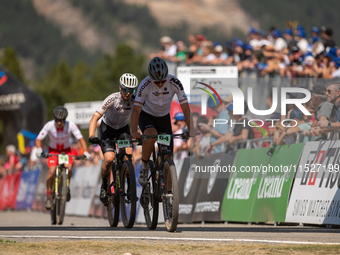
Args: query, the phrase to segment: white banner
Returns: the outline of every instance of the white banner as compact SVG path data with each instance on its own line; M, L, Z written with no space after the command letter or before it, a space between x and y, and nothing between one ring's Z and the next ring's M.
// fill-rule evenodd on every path
M340 194L339 163L340 141L322 141L320 142L309 142L305 144L299 164L296 168L296 174L287 212L286 217L286 222L308 223L315 224L340 224Z
M95 194L99 176L100 167L96 166L90 166L86 167L78 167L75 172L74 176L73 176L70 184L71 194L71 201L66 203L66 214L70 215L89 216L90 212L91 204Z
M181 66L177 68L177 77L181 82L188 99L191 104L200 104L202 95L205 96L205 92L197 89L193 89L196 85L197 82L201 82L211 86L218 92L221 97L226 97L225 91L220 89L225 85L229 85L238 86L238 70L236 66L191 66L187 67L185 66ZM219 93L222 91L224 93Z
M102 101L94 101L90 102L86 102L72 103L67 103L63 106L68 109L68 115L67 120L73 122L77 125L78 125L82 128L88 128L89 124L90 121L93 115L100 105L101 105Z

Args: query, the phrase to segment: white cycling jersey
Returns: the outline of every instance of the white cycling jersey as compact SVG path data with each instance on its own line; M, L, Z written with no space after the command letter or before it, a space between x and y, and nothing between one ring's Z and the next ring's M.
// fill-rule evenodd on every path
M157 117L161 117L166 115L170 112L172 99L176 93L180 104L187 103L187 97L184 91L182 83L174 76L169 74L168 73L167 80L164 85L160 88L154 84L153 80L148 76L140 83L137 93L134 105L141 106L143 111L153 116Z
M124 101L121 96L120 92L116 92L108 96L103 102L100 107L95 111L99 113L99 114L103 116L103 122L109 126L114 129L119 129L124 127L127 125L131 115L134 101L135 95L132 95L128 101Z
M66 121L63 128L60 129L56 127L55 122L55 120L50 120L52 121L47 122L43 128L40 132L37 138L37 139L42 140L48 135L49 135L50 142L49 147L53 149L59 150L63 150L69 148L70 146L70 138L72 133L78 140L84 137L82 135L78 127L74 123L70 121Z

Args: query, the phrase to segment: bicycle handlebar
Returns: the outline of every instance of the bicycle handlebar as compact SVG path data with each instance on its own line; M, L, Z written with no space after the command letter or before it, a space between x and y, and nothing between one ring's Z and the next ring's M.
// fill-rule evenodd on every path
M57 156L61 154L63 155L67 155L64 153L55 154L47 153L42 153L41 156L45 158L47 158L53 156ZM86 159L86 156L84 155L76 155L78 156L73 155L69 155L67 156L72 157L76 159L77 160Z

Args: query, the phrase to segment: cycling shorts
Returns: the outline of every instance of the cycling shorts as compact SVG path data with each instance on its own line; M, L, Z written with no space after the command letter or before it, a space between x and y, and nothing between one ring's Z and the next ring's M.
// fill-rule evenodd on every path
M61 150L57 150L50 147L49 148L49 153L52 154L59 154L63 152L68 155L74 155L71 151L70 147L66 149ZM57 166L58 164L58 156L50 156L52 157L48 157L48 164L47 162L48 167ZM69 164L72 165L73 165L73 158L71 157L69 157Z
M118 139L120 135L125 133L129 135L131 135L129 125L127 125L122 128L118 129L114 129L109 126L103 122L101 122L100 127L100 139L103 140L103 146L101 146L102 153L104 154L107 152L115 152L115 143L111 143L104 140L113 140Z
M144 131L148 128L154 128L156 129L158 134L164 133L172 135L172 131L170 114L160 117L156 117L151 115L147 113L142 110L140 114L139 121L139 126L142 132L144 133ZM172 153L173 151L173 139L171 139L170 146L169 150L170 149Z

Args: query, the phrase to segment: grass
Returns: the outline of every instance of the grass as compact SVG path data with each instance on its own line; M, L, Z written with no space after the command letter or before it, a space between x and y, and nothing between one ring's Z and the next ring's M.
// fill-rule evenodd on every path
M287 254L291 255L300 254L340 254L340 246L330 245L282 245L260 244L249 244L227 243L213 242L215 243L189 242L190 243L174 242L144 241L127 242L113 241L82 241L38 242L18 242L10 240L6 240L0 239L0 254L89 254L130 254L134 255L141 254L151 254L155 255L164 254L236 254Z

